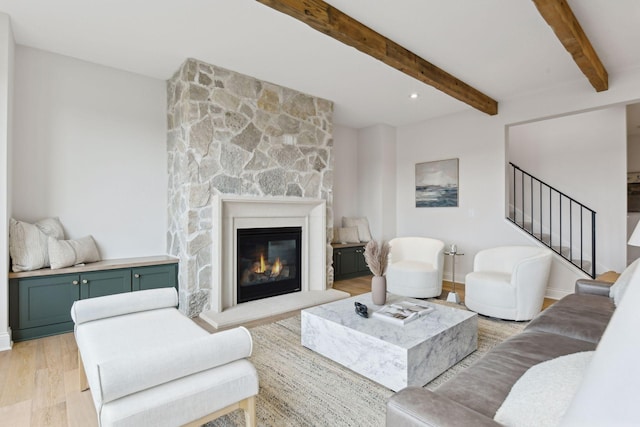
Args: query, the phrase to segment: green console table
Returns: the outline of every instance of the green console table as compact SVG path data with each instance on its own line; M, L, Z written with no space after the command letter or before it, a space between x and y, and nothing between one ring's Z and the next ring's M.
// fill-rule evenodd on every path
M9 274L9 322L14 342L73 331L73 322L70 315L71 306L76 300L121 293L163 287L178 287L178 259L166 256L106 260L79 266L55 270L45 269Z

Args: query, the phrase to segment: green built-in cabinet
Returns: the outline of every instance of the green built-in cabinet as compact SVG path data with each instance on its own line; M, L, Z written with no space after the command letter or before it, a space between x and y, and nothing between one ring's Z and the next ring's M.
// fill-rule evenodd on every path
M342 280L371 274L365 261L364 254L364 244L359 243L357 244L333 244L333 256L334 280Z
M166 287L178 287L178 259L163 256L102 261L79 267L74 267L57 270L44 269L30 272L13 273L9 274L9 315L13 341L19 341L73 331L73 322L70 315L71 307L76 300L134 291Z

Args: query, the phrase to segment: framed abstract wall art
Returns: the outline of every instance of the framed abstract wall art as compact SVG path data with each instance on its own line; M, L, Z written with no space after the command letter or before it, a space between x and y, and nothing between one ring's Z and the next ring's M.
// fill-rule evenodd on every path
M415 165L415 191L416 207L458 207L458 187L459 183L458 168L459 158L419 163Z

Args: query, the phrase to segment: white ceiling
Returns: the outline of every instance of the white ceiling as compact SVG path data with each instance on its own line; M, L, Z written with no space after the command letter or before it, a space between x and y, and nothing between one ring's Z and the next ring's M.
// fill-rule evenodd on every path
M334 122L356 128L382 123L398 126L470 109L467 105L445 95L291 18L251 0L0 0L0 10L11 16L16 43L162 79L168 79L188 56L324 98L335 101ZM569 82L582 81L585 92L594 90L537 11L532 1L492 0L328 0L332 5L500 102L504 100L555 87ZM569 0L570 4L608 71L611 85L615 84L616 73L640 64L640 0ZM416 101L407 97L413 91L421 95Z

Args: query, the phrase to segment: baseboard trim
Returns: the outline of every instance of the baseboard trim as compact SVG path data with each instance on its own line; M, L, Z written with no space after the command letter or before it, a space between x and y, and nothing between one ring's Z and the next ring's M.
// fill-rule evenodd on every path
M548 288L546 292L545 298L551 298L549 299L559 300L568 295L572 293L565 290Z
M13 343L11 339L11 330L9 329L8 331L4 333L0 333L0 351L2 351L11 350L12 348Z

